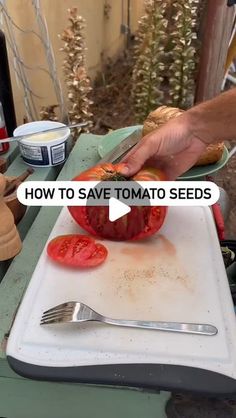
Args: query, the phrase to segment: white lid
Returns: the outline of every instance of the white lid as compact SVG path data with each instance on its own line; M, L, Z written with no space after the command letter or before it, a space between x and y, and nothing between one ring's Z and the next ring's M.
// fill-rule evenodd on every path
M35 121L33 122L28 123L18 126L15 130L14 129L13 136L21 136L25 134L32 134L50 129L56 128L57 127L61 127L65 126L65 129L58 131L58 135L57 140L61 139L68 138L70 134L70 129L66 127L66 125L62 123L58 122L50 121ZM41 142L40 139L39 137L39 142ZM29 141L30 143L30 139L29 137ZM23 140L26 141L27 139Z

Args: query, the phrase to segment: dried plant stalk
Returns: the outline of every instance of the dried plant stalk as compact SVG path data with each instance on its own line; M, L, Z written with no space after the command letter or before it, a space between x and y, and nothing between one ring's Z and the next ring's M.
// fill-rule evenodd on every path
M64 31L60 37L65 43L61 49L65 54L65 58L63 64L66 84L68 91L68 112L70 123L88 122L87 127L80 130L74 130L74 141L76 140L80 132L88 132L92 125L92 120L93 116L90 109L92 102L89 97L90 93L92 89L89 77L88 77L85 66L85 51L86 51L84 34L85 24L85 20L77 14L77 9L75 8L69 10L69 18L70 26L66 29Z
M45 120L58 121L58 117L55 111L55 109L59 107L59 105L51 105L47 106L43 106L40 111L40 118L41 120Z
M166 31L168 20L164 18L168 2L164 0L146 0L145 5L145 15L140 19L137 37L137 44L134 51L135 59L135 64L132 76L132 95L134 103L134 107L137 121L142 122L150 112L159 105L161 105L163 100L163 92L161 87L165 70L164 59L165 54L164 49L166 38Z

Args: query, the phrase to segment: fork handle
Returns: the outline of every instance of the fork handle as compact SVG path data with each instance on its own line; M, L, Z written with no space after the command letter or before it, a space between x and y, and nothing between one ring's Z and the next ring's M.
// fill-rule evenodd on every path
M185 323L175 322L146 321L132 320L117 320L105 317L102 317L102 322L112 325L127 327L139 328L173 332L182 333L192 334L205 335L211 336L216 335L218 331L216 327L212 325L208 324Z

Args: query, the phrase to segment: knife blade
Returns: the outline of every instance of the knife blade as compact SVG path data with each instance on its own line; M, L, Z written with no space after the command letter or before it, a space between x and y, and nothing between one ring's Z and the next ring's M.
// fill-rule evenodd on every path
M21 135L20 136L16 136L5 138L2 140L1 138L1 144L5 143L9 143L17 141L21 142L20 141L23 139L25 139L29 137L36 136L51 132L64 130L68 128L71 129L78 127L84 127L88 125L88 122L80 122L82 123L67 125L61 126L48 129L44 130Z
M100 163L106 163L104 162L111 163L117 162L129 151L138 143L142 136L142 130L138 129L128 136L119 144L112 150L105 155L99 162Z

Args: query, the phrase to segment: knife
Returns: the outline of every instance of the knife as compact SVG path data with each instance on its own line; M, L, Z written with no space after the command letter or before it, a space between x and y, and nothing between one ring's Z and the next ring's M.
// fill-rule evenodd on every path
M142 130L138 129L128 136L119 144L112 150L105 155L99 162L100 163L98 164L107 162L108 163L112 163L117 162L131 150L139 141L142 137Z
M56 131L64 130L68 128L69 129L71 129L79 127L84 127L88 125L88 122L80 122L82 123L67 125L65 125L44 130L21 135L20 136L16 136L5 138L2 140L1 138L1 144L6 143L8 143L18 141L20 142L23 139L30 137L39 135Z

